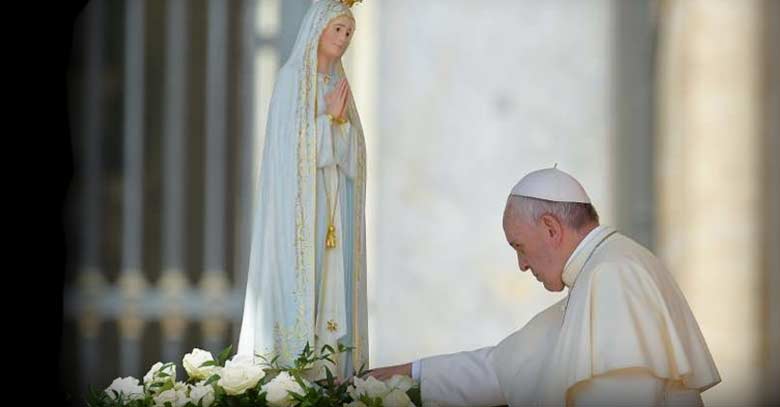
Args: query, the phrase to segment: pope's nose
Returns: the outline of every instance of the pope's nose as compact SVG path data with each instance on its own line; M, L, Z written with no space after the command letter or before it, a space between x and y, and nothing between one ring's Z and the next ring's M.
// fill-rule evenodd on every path
M520 258L518 258L518 265L520 269L520 270L524 272L529 270L530 266L524 259Z

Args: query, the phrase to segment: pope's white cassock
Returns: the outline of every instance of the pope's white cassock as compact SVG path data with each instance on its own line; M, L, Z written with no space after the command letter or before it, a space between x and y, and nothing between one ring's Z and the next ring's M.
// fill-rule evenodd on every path
M653 254L629 238L606 226L598 226L583 239L565 264L562 279L569 292L567 297L538 314L523 327L496 345L472 351L424 358L413 363L413 376L420 381L422 400L448 406L539 405L702 405L700 393L720 382L720 377L697 323L682 293L670 274ZM553 195L561 202L569 183L575 195L585 195L584 190L574 178L556 169L552 177L542 177L536 187L518 184L512 192L526 190L522 195L548 199ZM537 193L548 188L557 189L552 195Z

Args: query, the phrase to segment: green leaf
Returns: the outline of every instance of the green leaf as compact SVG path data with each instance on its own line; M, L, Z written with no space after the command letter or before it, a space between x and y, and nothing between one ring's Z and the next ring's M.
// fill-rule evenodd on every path
M305 400L305 395L301 395L297 393L290 391L288 391L289 396L294 400L301 402Z
M173 381L171 380L167 381L166 381L161 388L161 391L165 391L168 390L173 389L174 385Z
M297 383L303 388L306 389L307 387L302 379L303 378L300 378L298 374L293 374L292 376Z
M334 387L335 381L333 375L328 367L325 367L327 384L328 384L328 389L332 389Z
M221 352L218 359L219 365L220 366L224 366L225 361L228 359L232 351L232 344L231 344Z
M414 386L407 391L407 394L410 398L414 405L418 406L422 406L421 391L420 387L418 386Z
M358 371L358 372L355 373L355 376L362 378L369 372L365 369L365 363L362 363L360 367Z
M211 360L203 363L198 367L218 366L217 365L217 361Z
M209 377L205 384L206 385L210 385L213 383L217 382L221 377L217 374L213 374L213 375Z

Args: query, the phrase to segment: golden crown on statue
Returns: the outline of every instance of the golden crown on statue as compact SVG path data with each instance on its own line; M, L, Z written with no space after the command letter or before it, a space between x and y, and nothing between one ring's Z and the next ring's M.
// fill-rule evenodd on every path
M351 8L355 3L359 3L363 1L361 0L340 0L340 2Z

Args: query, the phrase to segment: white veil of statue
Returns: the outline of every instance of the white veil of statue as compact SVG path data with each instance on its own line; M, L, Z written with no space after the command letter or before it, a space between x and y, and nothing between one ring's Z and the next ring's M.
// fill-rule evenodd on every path
M324 110L324 93L346 75L340 60L335 61L331 74L318 73L318 44L323 31L333 19L344 15L354 19L348 6L336 0L321 0L313 3L304 18L291 54L279 73L270 102L261 170L256 190L258 197L252 220L252 236L246 292L238 349L238 354L278 355L281 363L290 364L307 343L318 350L325 344L335 346L338 342L354 348L336 359L338 376L348 375L362 366L368 367L365 229L365 147L362 128L354 102L350 97L345 108L346 124L334 124ZM326 248L326 235L329 225L335 225L336 246Z

